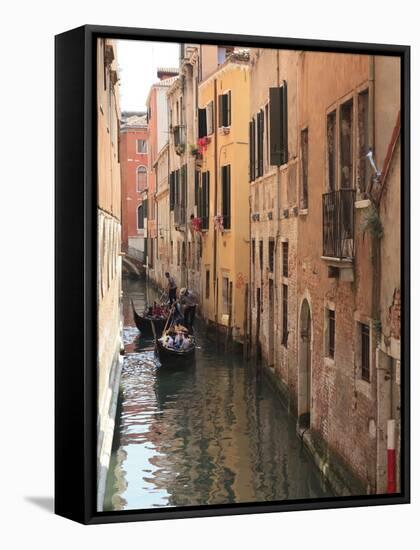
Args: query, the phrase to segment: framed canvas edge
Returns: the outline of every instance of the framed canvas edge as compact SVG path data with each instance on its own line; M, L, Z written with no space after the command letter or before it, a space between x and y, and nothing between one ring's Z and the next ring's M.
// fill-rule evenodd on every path
M84 524L91 524L291 511L325 509L410 503L410 493L410 270L410 46L224 34L156 29L87 25L56 35L56 120L55 176L56 210L55 226L56 248L55 338L56 346L55 380L56 500L55 513ZM96 147L95 39L102 37L124 39L178 41L195 41L199 43L232 43L277 48L400 56L401 60L402 112L402 163L401 240L402 292L404 308L402 319L403 348L401 376L402 384L402 412L401 417L403 440L401 451L401 493L394 495L372 495L324 499L193 507L115 512L96 512L96 370L91 368L96 362ZM67 71L57 50L63 41L74 42L79 59L83 49L83 67L79 67L80 79L77 88L83 97L82 111L78 111L77 116L82 125L71 139L74 155L82 155L77 162L78 194L69 202L65 201L66 208L74 206L75 212L70 227L65 225L56 213L63 211L63 186L74 183L73 174L62 169L64 141L63 128L56 122L61 118L60 110L70 92L61 90L58 85L62 73ZM78 254L77 269L82 262L82 273L73 266L73 275L82 279L82 291L70 315L63 310L61 291L72 287L70 275L62 266L69 264L60 245L70 239L76 226L83 226L83 235L75 244ZM60 352L66 340L64 327L70 319L76 327L83 318L83 338L78 332L79 346L75 342L73 353L77 347L83 350L83 362L72 366L76 373L74 377L63 376L63 369L70 366L73 356L64 358ZM78 423L66 421L60 399L71 390L75 397L70 405L67 400L68 413L76 415ZM68 456L62 457L63 445L69 451L68 441L78 442ZM71 495L66 495L70 503L66 506L62 493L64 487L71 488ZM78 433L81 417L83 422L82 433ZM64 435L63 427L68 430Z

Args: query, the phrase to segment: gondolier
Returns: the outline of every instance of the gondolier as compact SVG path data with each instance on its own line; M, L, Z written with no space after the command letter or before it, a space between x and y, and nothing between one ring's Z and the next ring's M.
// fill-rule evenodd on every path
M168 291L168 295L170 304L172 304L175 300L176 302L176 295L177 287L176 282L173 276L172 277L168 271L164 274L168 281L167 285Z
M195 318L196 307L198 303L197 297L193 291L187 288L182 288L180 292L180 303L185 307L183 312L185 325L192 331Z

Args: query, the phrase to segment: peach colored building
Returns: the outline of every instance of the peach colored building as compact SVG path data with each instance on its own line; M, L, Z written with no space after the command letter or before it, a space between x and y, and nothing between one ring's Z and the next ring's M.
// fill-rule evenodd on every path
M97 509L102 511L106 480L111 452L117 399L122 362L120 352L122 347L121 330L121 188L118 147L119 121L119 101L116 50L114 41L101 38L98 42L97 57L97 117L98 145L97 188L98 192L97 215L97 289L98 323L97 377L98 383L97 464Z
M150 277L155 278L153 274L157 245L156 204L156 162L160 153L168 141L168 115L166 93L168 88L172 83L178 73L178 69L166 68L168 69L158 69L157 75L160 80L152 85L146 102L147 108L147 119L149 132L148 143L148 186L147 205L145 208L145 217L147 218L146 229L145 254Z
M144 262L144 233L145 219L143 201L147 200L148 182L148 131L146 113L140 112L123 112L121 116L120 137L121 190L122 228L122 249L130 256Z

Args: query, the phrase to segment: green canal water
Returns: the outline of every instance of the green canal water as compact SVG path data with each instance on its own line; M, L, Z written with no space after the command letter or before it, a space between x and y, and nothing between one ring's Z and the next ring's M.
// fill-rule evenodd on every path
M119 404L104 509L117 511L161 507L274 501L332 496L296 433L294 419L290 417L279 396L258 368L243 361L242 356L226 352L223 343L218 348L215 339L206 333L205 328L197 324L196 330L197 346L195 363L191 367L173 369L161 367L150 349L152 342L143 340L134 325L130 305L130 298L141 312L147 299L152 300L155 292L142 281L124 280L124 336L126 352L121 378Z

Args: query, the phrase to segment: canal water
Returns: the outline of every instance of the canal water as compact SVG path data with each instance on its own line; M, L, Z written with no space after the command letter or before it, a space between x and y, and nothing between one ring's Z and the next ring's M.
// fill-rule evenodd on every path
M294 419L290 418L277 393L256 367L243 361L242 356L226 352L223 341L218 349L215 339L199 323L196 328L197 348L195 364L174 370L160 366L151 349L153 342L142 339L134 324L130 303L132 298L139 313L157 294L142 281L123 280L124 300L124 336L126 353L122 370L116 427L105 501L105 510L124 510L160 507L273 501L292 499L327 497L332 495L296 433Z

